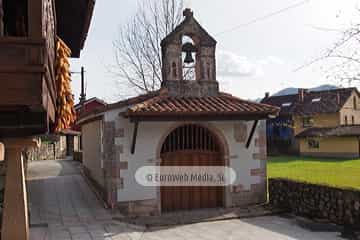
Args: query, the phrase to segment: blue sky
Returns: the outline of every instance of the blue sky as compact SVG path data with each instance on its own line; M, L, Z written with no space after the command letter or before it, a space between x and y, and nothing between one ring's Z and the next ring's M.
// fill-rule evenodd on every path
M326 63L320 63L295 72L294 70L306 63L319 56L340 37L336 31L324 31L323 28L344 29L353 21L359 0L310 0L298 7L247 26L240 27L233 31L228 30L291 5L301 2L300 0L187 0L186 5L192 8L196 17L199 21L218 42L217 51L218 79L222 90L246 99L255 99L263 96L266 91L273 93L287 87L312 87L327 83L339 84L326 79L321 67L326 67ZM136 11L137 4L141 4L146 0L97 0L94 15L89 34L85 47L81 54L81 59L72 59L72 71L78 71L82 65L86 68L86 83L88 97L96 96L110 102L119 100L119 89L116 83L116 77L107 70L114 62L114 56L112 43L117 38L119 26L126 23ZM73 81L73 89L78 100L80 85L80 77L74 74Z

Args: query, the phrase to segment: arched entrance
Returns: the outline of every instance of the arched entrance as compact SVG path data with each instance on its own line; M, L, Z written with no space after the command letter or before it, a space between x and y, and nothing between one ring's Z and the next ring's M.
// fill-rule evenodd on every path
M174 129L166 138L162 146L161 153L161 166L224 166L225 164L221 143L214 134L206 128L196 124L186 124ZM224 187L204 186L193 186L189 187L179 186L160 186L161 196L161 208L163 212L181 210L187 210L205 208L214 208L224 206Z

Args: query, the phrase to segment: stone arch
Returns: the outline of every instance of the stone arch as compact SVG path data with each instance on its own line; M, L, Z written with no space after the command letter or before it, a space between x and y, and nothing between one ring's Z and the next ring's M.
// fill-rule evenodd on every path
M220 149L220 155L222 156L223 164L228 167L230 166L230 152L228 143L224 135L221 130L214 125L210 123L198 122L190 121L188 122L183 122L175 123L169 127L167 129L162 135L158 142L156 153L156 165L161 167L161 153L162 147L168 136L170 134L176 129L184 125L190 124L194 124L204 128L208 130L214 136L218 142ZM230 186L225 186L223 194L223 201L224 207L230 207ZM162 210L161 193L161 188L160 186L156 188L157 196L157 204L158 214L161 214Z
M192 80L194 81L199 80L198 77L198 67L200 63L198 55L199 55L197 49L197 44L195 40L194 41L194 36L186 34L181 35L181 48L182 70L182 80ZM193 60L193 62L191 63L186 62L186 60L189 55Z
M177 128L183 125L190 124L196 124L207 129L208 130L217 138L218 142L219 142L221 155L223 156L225 162L225 166L229 166L229 157L230 155L229 150L229 146L227 141L221 130L217 128L217 127L210 123L190 122L183 122L179 123L176 123L171 126L162 134L157 146L156 153L157 165L160 165L161 159L161 150L164 143L168 135Z

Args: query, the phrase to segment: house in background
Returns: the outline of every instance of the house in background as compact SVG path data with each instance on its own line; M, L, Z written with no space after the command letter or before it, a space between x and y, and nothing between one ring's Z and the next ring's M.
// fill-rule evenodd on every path
M276 152L282 152L282 146L278 144L278 139L288 143L291 149L298 151L299 155L309 156L351 158L359 157L360 153L359 136L360 138L360 116L359 93L356 88L343 88L331 90L309 92L305 89L299 89L298 94L279 96L266 96L261 102L282 108L279 117L268 121L267 126L269 151Z
M163 212L204 208L229 207L261 203L266 201L267 196L266 165L266 143L265 120L271 115L277 115L279 110L277 107L247 101L219 91L219 84L216 77L216 67L215 54L216 42L200 25L195 19L191 10L187 8L184 12L184 21L162 41L163 67L162 72L163 82L160 90L106 106L82 117L78 123L82 126L83 148L83 163L88 175L102 191L104 197L110 206L119 208L123 213L133 215L157 215ZM144 166L227 166L233 168L237 175L235 181L232 185L217 187L189 187L143 186L134 179L138 169Z
M296 141L293 125L293 116L295 108L298 102L302 101L298 98L301 96L300 91L299 94L287 95L280 96L270 97L269 93L266 93L265 98L260 102L271 105L279 107L280 109L279 115L275 118L267 119L267 146L268 154L293 154L299 152L297 139Z
M88 114L89 112L93 112L97 109L104 107L108 104L107 103L101 99L96 97L94 97L87 100L82 101L74 106L77 116L77 118L80 119L81 117L82 116ZM79 131L81 131L81 126L74 124L74 127L73 125L72 130Z

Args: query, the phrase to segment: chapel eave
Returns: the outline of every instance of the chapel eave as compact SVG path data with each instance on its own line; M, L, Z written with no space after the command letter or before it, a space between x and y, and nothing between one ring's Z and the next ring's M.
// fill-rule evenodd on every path
M152 114L144 114L140 116L125 114L122 113L122 115L130 119L131 122L165 122L174 121L174 122L178 121L182 122L187 121L195 122L210 121L246 121L263 120L268 119L273 115L264 113L260 114L217 114L219 115L213 114L185 114L187 115L181 114L164 114L160 115Z

